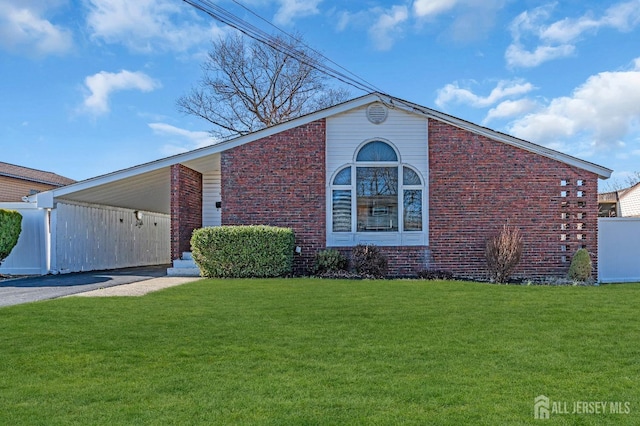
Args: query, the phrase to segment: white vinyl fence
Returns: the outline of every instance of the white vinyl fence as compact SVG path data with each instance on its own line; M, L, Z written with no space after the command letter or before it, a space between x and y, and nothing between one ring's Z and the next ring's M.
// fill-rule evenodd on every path
M599 218L598 227L598 271L599 281L604 283L621 282L640 282L640 218Z
M0 267L0 274L13 275L43 275L49 273L61 273L112 269L129 267L166 264L170 264L170 215L143 211L140 218L136 217L134 210L113 207L59 202L53 210L36 208L35 203L0 203L0 208L20 211L23 217L22 230L17 245Z
M141 219L137 219L133 210L105 206L65 203L59 202L52 212L52 260L51 269L60 273L122 268L127 267L166 264L170 264L170 215L147 212L141 212Z
M37 208L35 203L0 203L0 208L5 209L18 211L22 216L22 230L17 244L7 258L0 267L0 274L13 275L39 275L46 274L48 270L47 258L48 236L48 214L47 210Z

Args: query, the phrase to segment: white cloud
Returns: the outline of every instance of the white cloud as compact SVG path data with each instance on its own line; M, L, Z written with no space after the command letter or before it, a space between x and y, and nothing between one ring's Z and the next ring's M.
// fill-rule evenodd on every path
M60 55L69 52L73 47L73 38L70 30L54 24L44 17L50 9L43 5L32 5L28 2L19 2L4 0L0 0L0 47L12 52L21 53L30 56ZM48 5L51 7L55 6L55 2Z
M575 51L575 45L585 34L592 33L601 28L612 28L620 32L628 31L640 24L640 0L632 0L616 4L606 9L601 17L594 18L590 12L578 18L565 18L547 25L546 23L552 14L555 4L547 4L522 13L511 22L510 27L512 38L512 44L506 49L505 58L509 67L534 67L551 60L572 55ZM527 44L536 46L526 48Z
M288 25L292 23L292 21L298 18L314 15L319 13L318 7L317 7L322 0L279 0L280 7L274 17L274 23L281 25Z
M434 16L451 9L460 1L458 0L416 0L413 4L413 9L416 16L421 17L427 17Z
M155 134L163 137L167 137L171 139L171 143L164 145L161 150L163 155L173 155L214 144L218 141L211 136L209 132L201 131L191 131L173 126L165 123L156 122L147 124Z
M460 2L460 6L452 16L453 21L449 30L452 38L458 42L467 42L485 39L490 31L495 25L496 20L499 16L499 10L503 8L507 0L465 0Z
M133 72L125 70L116 73L112 73L103 71L85 78L85 84L90 93L84 100L83 105L85 111L95 115L100 115L109 112L109 98L113 92L127 90L137 90L145 92L153 91L161 86L160 83L142 72Z
M434 17L439 17L445 12L456 8L455 13L450 13L443 19L445 27L438 25L438 31L444 28L448 38L464 42L484 37L488 31L494 24L498 9L502 8L506 0L416 0L409 6L406 1L397 0L395 5L386 3L384 8L378 6L356 11L333 11L337 29L342 32L349 27L367 28L369 36L377 49L386 50L392 48L396 41L408 31L419 32L426 28L433 29L432 25L425 25L425 22Z
M640 61L636 58L633 68L627 71L605 72L592 76L569 96L553 99L541 110L527 115L511 124L509 131L516 136L545 145L556 143L560 140L581 137L588 139L590 148L601 148L621 146L624 138L632 132L637 132L640 121Z
M87 24L94 39L102 40L109 43L122 43L133 51L144 52L151 52L155 50L172 51L185 51L192 47L209 41L224 32L213 24L207 25L187 24L182 18L187 13L192 12L187 5L180 2L165 0L85 0L89 10L87 18ZM189 16L196 17L196 13Z
M505 58L509 67L534 67L550 60L569 56L574 53L575 47L572 45L548 46L538 46L532 51L528 51L520 43L514 43L507 47L505 54Z
M535 101L525 98L524 99L512 100L506 100L500 103L495 107L489 110L489 111L482 123L487 123L495 119L503 119L517 116L521 116L534 110L539 106Z
M461 88L457 82L449 84L438 90L438 94L435 102L438 107L442 108L448 104L452 103L465 104L475 107L488 107L505 98L522 95L527 93L534 89L534 86L530 83L519 80L513 80L509 81L503 80L497 83L496 87L492 90L488 96L484 97L475 94L469 89Z
M399 6L395 5L390 9L381 12L376 22L369 30L369 34L376 46L380 50L388 50L393 46L395 39L401 35L402 31L401 24L403 24L409 17L408 9L404 6Z
M602 17L598 19L589 15L585 15L576 19L566 18L541 29L540 35L541 39L551 42L555 42L566 43L575 41L584 33L602 28L609 27L623 32L628 31L640 23L640 0L633 0L631 1L617 4L608 8Z

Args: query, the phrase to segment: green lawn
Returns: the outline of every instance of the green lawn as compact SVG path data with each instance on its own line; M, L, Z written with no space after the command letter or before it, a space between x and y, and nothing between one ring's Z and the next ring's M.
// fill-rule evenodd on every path
M503 286L465 282L395 281L352 281L305 279L278 280L203 280L137 298L68 298L0 309L0 424L277 424L452 424L640 424L640 284L589 287L547 287ZM581 414L552 414L548 421L534 420L534 397L543 394L571 412L575 401L606 402L607 413ZM610 414L610 405L618 401L629 413Z

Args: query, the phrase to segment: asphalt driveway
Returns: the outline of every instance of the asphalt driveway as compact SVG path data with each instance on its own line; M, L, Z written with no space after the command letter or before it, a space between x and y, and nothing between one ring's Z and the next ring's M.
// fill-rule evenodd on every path
M92 290L137 282L159 277L166 276L166 270L170 265L129 268L115 270L66 274L62 275L50 275L15 279L11 280L0 281L0 307L32 302L42 300L51 299Z

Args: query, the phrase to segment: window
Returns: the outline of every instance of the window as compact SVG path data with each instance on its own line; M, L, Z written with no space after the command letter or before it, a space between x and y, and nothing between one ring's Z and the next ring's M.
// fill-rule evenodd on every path
M334 188L332 191L332 198L333 232L351 232L351 226L351 167L345 167L336 174L333 182Z
M415 169L401 163L397 152L389 143L377 140L364 144L355 154L355 162L345 166L336 172L331 183L331 211L332 223L329 229L335 233L395 233L423 231L423 180Z
M398 231L398 167L357 167L356 178L357 222L357 231Z

